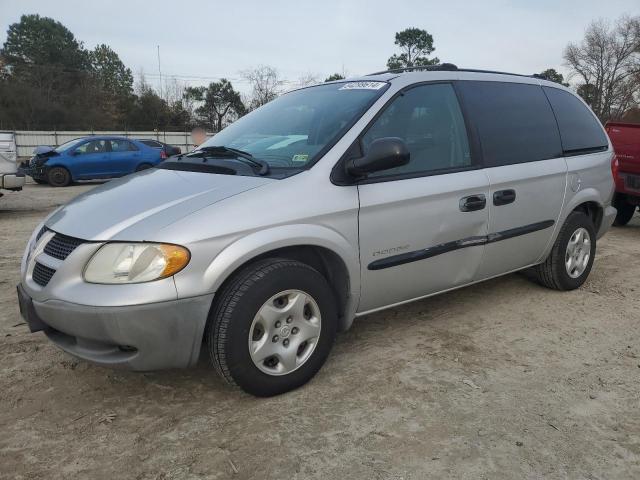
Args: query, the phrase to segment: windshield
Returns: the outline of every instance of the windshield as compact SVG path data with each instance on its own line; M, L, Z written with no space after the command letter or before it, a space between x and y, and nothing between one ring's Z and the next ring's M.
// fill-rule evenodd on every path
M60 153L65 151L73 147L79 143L83 140L85 140L83 138L79 138L64 143L56 148L55 149L56 152Z
M367 81L365 82L347 82L315 86L291 92L280 97L243 117L208 140L199 148L221 146L242 150L249 153L257 159L267 162L271 168L303 169L309 167L349 129L382 93L389 84L383 82Z

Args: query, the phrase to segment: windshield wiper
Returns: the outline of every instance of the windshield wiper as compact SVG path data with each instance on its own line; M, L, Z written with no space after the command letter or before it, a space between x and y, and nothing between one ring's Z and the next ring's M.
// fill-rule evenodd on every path
M224 146L206 146L208 147L203 147L187 155L188 156L201 156L209 153L216 156L231 157L241 159L259 168L258 173L260 175L265 175L269 173L270 169L269 165L266 161L256 158L248 152L233 148Z

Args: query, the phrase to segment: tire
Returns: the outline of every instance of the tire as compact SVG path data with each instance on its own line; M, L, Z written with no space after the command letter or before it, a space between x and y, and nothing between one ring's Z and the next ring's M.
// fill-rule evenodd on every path
M135 170L137 172L149 169L150 168L152 168L152 165L148 163L143 163L139 165L138 165Z
M316 270L301 262L279 258L268 258L249 265L230 279L215 302L211 311L205 336L213 366L229 383L237 385L249 394L262 397L277 395L295 389L308 382L320 369L328 356L335 338L337 327L337 311L335 298L325 278ZM272 349L282 353L286 356L270 355L262 361L258 360ZM278 358L287 358L294 369L287 369L286 362L281 362ZM250 351L255 345L262 345L265 349L258 348L254 355ZM264 311L271 315L263 317L257 313ZM293 308L304 304L300 310ZM308 333L312 328L315 333Z
M614 201L614 207L618 210L613 224L616 226L624 226L629 223L633 216L636 210L636 206L627 202L627 200L623 197L616 196L616 198Z
M62 167L54 167L49 169L47 173L47 183L54 187L65 187L71 184L71 176L69 172L66 168Z
M579 288L586 280L592 268L596 249L596 232L592 221L584 212L574 211L567 218L559 233L548 257L542 264L533 267L532 272L536 281L547 288L564 291ZM567 265L568 247L569 243L579 231L587 231L589 243L588 247L583 243L582 251L590 253L586 262L581 262L581 268L576 268L571 276Z

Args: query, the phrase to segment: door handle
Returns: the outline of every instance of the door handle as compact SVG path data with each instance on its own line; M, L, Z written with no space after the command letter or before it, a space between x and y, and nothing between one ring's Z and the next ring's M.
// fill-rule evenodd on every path
M460 199L459 206L460 211L464 212L468 212L480 210L484 209L486 205L486 198L484 194L478 194L474 195L468 196Z
M507 190L502 190L494 192L493 197L493 205L497 206L509 204L514 202L516 198L516 194L515 190L511 189L505 189Z

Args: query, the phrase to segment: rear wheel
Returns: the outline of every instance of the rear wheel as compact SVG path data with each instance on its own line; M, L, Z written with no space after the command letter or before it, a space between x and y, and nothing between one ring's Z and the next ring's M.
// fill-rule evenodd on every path
M152 166L152 165L148 163L143 163L137 166L135 172L145 170L153 167Z
M574 211L569 215L561 229L549 255L545 261L532 269L535 279L544 286L558 290L570 290L578 288L586 281L593 264L596 247L596 232L591 219L583 212Z
M54 167L48 170L47 177L47 183L54 187L63 187L67 186L71 184L71 176L69 172L66 168L62 167Z
M337 314L334 296L325 278L317 271L304 263L285 259L271 258L251 264L236 275L222 291L211 314L206 336L212 363L225 379L255 396L270 396L283 393L303 385L313 377L325 362L334 341L337 325Z
M636 206L628 202L624 196L615 195L617 196L614 200L614 207L618 210L614 221L614 225L619 226L625 226L632 218L636 209Z

